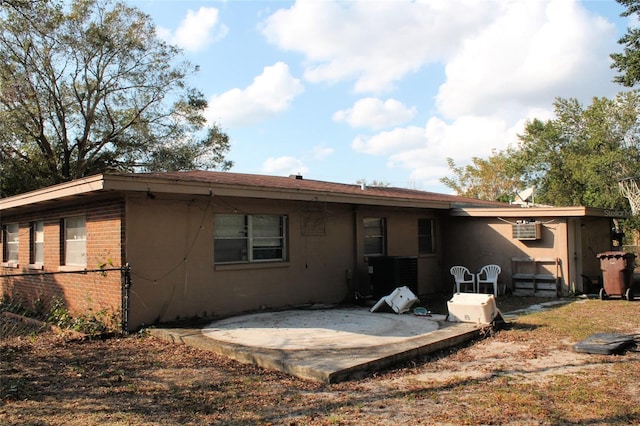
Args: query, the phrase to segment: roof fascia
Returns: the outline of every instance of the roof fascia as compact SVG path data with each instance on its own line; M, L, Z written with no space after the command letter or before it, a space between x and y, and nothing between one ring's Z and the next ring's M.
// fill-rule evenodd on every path
M104 176L100 174L59 184L51 186L10 197L0 199L0 211L18 207L21 207L38 203L67 197L95 192L104 189Z
M6 198L0 200L0 211L27 206L49 201L59 200L74 196L107 191L164 193L175 194L217 196L298 201L330 202L364 205L448 210L451 206L450 202L444 201L362 195L325 191L319 191L300 189L258 187L245 185L213 184L208 182L186 181L179 181L154 177L141 178L137 176L115 175L104 175L100 174L52 186Z
M617 210L605 209L579 206L577 207L538 207L516 208L455 208L450 211L450 215L456 217L553 217L604 217L621 218L630 217L629 212Z

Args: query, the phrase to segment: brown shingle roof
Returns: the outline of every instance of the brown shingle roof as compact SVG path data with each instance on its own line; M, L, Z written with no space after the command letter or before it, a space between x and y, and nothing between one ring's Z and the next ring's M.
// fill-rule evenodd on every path
M292 176L288 177L212 171L186 171L181 172L144 173L124 174L120 176L144 179L159 179L180 182L206 183L214 186L227 186L234 187L274 189L326 193L351 196L440 202L461 205L468 205L505 207L509 204L452 195L394 187L377 187L373 186L362 189L361 185L337 183L305 179L300 176Z

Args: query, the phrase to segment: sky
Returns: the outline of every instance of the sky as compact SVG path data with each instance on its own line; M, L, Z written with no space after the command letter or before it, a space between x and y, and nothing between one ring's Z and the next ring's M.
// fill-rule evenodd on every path
M184 58L200 68L190 82L208 98L207 119L221 128L230 138L231 148L226 157L235 163L232 172L286 176L297 173L308 179L347 183L364 181L435 192L452 193L439 179L452 175L446 160L451 157L457 166L469 165L473 157L484 158L517 142L527 120L553 118L553 102L557 97L578 99L586 107L594 97L613 97L625 88L612 82L616 72L610 69L610 53L622 51L617 41L630 25L637 25L637 18L620 18L624 8L613 0L434 0L414 1L392 0L339 1L323 0L279 1L125 0L150 15L161 38L182 48Z

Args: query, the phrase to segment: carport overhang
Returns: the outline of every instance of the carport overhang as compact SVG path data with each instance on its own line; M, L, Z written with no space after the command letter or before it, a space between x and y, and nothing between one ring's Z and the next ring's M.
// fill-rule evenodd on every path
M583 217L597 217L620 218L626 218L630 217L630 213L622 210L606 209L578 206L576 207L509 207L505 208L483 207L453 207L450 211L450 215L456 217L484 217L507 218L525 218L529 219L540 218L547 218L572 217L576 218Z

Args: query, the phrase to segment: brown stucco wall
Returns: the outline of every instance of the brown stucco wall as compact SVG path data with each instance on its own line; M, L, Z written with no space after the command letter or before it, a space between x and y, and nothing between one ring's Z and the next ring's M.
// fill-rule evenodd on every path
M387 254L391 256L417 256L417 218L433 218L433 212L422 212L409 209L356 207L351 205L313 201L278 201L214 196L182 198L157 195L154 199L131 195L127 201L127 259L132 268L131 307L130 321L132 326L195 317L221 316L262 309L269 309L309 303L338 303L352 299L355 289L369 286L367 260L362 251L362 234L358 226L365 216L387 217ZM288 219L288 258L286 262L214 265L213 240L214 213L274 214L286 215ZM436 254L419 257L419 292L433 292L441 289L440 246ZM316 218L325 216L324 226L308 228L303 222L309 218L309 211Z
M348 292L348 270L353 270L353 244L352 211L350 207L341 205L319 205L288 201L251 200L219 197L181 198L164 198L160 196L153 200L141 197L130 197L127 204L127 258L132 267L131 310L130 320L134 324L168 321L188 317L225 315L246 311L309 303L334 303L346 299ZM286 215L288 219L288 258L286 262L214 265L214 213L273 214ZM317 230L309 235L303 235L303 213L311 208L319 208L326 218L324 235L319 235Z
M74 314L78 315L95 313L102 311L111 318L119 318L121 313L121 271L89 272L66 270L62 265L63 244L61 235L63 218L84 214L86 218L87 248L87 261L86 270L99 269L101 264L106 268L119 268L122 264L122 249L124 204L120 199L107 201L89 202L79 206L36 211L16 216L3 215L1 224L19 223L19 264L15 267L0 267L0 289L2 295L23 303L30 308L40 306L44 309L48 309L54 300L59 300ZM30 223L40 220L44 221L44 261L42 265L30 265Z
M594 262L596 252L610 250L610 224L608 218L591 217L578 219L578 249L571 253L570 248L569 220L565 218L538 218L543 225L541 239L532 241L523 241L512 238L512 223L519 219L510 217L506 220L498 218L470 217L453 217L448 219L447 234L444 244L444 255L448 262L442 270L453 287L453 278L449 275L449 267L458 264L468 267L472 272L476 272L484 265L492 263L500 265L502 271L498 280L511 289L512 257L549 258L560 258L560 277L562 294L567 295L572 291L581 291L581 273L590 273L599 270L599 263ZM569 262L577 262L579 267L570 272Z

